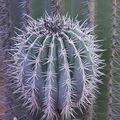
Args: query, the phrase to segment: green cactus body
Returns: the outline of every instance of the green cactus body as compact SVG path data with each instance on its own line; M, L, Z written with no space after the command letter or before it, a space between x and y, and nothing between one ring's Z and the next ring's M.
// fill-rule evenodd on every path
M23 99L23 104L33 115L37 111L41 111L42 116L41 119L52 120L56 120L60 118L64 120L65 119L71 119L71 117L75 117L74 114L74 109L76 108L80 110L87 108L87 104L90 104L89 97L94 97L97 89L96 83L101 82L96 78L100 76L99 66L102 62L99 55L96 53L100 51L99 46L95 43L94 38L92 34L90 29L84 26L84 23L80 26L77 20L74 21L67 17L57 15L52 17L46 14L45 18L40 18L38 21L31 18L30 17L27 19L28 23L25 30L19 35L14 38L15 44L14 48L15 52L12 57L14 62L12 68L14 68L14 72L9 75L13 76L16 85L15 89L15 93L20 93L21 96L19 97Z

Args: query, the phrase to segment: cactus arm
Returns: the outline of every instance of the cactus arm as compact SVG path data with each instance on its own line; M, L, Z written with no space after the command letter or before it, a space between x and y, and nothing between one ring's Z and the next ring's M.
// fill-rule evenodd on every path
M70 120L72 113L73 109L72 109L71 105L72 107L72 102L71 98L72 92L72 83L70 74L70 70L69 66L70 67L67 59L67 55L63 41L61 38L58 38L60 44L59 53L59 58L61 62L59 64L59 68L60 66L59 71L60 72L59 75L60 73L59 78L59 99L58 103L59 101L59 106L62 106L58 108L63 112L61 112L63 119L65 118L69 118Z
M54 120L54 118L58 119L56 113L57 105L56 101L57 103L57 87L56 70L55 66L56 60L56 50L55 41L55 37L53 34L52 40L49 47L50 47L48 56L47 65L46 77L45 82L45 95L44 106L43 110L44 112L43 118Z

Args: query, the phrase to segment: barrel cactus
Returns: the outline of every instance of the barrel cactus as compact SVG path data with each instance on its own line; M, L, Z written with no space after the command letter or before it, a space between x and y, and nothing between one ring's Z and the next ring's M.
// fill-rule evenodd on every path
M100 59L101 55L97 53L101 52L100 46L96 44L95 37L93 34L93 29L89 29L85 23L80 25L80 21L74 20L67 16L60 16L59 14L51 17L47 13L44 18L42 18L35 20L29 16L27 16L27 23L24 31L20 30L20 34L17 34L13 39L15 43L14 47L11 50L13 64L9 66L12 68L12 73L8 72L10 76L14 82L14 87L15 89L14 93L20 94L19 100L20 99L24 100L23 105L29 111L33 114L40 110L41 115L41 119L49 120L66 119L71 119L71 117L75 117L75 109L79 109L81 112L86 108L88 104L91 104L90 98L95 96L97 89L97 83L102 82L98 78L101 74L100 70L102 66L100 66L103 61Z

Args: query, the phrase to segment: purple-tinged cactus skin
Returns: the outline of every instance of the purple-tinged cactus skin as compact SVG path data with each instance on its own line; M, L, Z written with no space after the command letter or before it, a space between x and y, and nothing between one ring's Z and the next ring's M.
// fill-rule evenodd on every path
M120 45L119 40L119 26L118 28L119 22L119 17L118 12L119 6L118 8L119 2L116 0L112 0L112 39L111 50L110 67L109 79L108 86L108 111L107 120L119 120L120 118L120 87L119 74L120 62L119 45Z
M10 119L12 115L10 114L12 114L10 110L9 112L10 106L8 105L10 101L8 95L10 93L6 92L8 91L8 88L9 86L5 77L5 74L6 64L3 62L5 58L4 53L3 55L5 47L6 47L10 46L8 45L8 41L10 43L11 32L12 24L11 18L10 7L10 0L0 0L0 119L3 120L7 119L9 117Z
M8 0L0 0L0 37L1 43L3 39L3 43L2 46L5 42L5 40L7 44L9 40L9 39L11 36L11 32L12 24L10 12L10 1Z
M46 120L57 120L60 116L61 120L69 119L74 116L74 109L77 108L80 110L84 108L86 109L87 104L91 104L88 97L94 97L97 90L97 86L96 84L102 82L97 79L101 74L100 69L101 69L100 65L104 61L100 59L101 55L96 53L101 52L100 47L96 44L94 35L92 34L92 30L83 24L79 25L80 23L76 20L71 20L70 17L57 15L51 17L48 15L44 16L46 17L35 20L28 16L28 23L26 27L25 26L25 31L20 30L22 33L13 38L15 44L13 48L11 49L13 58L12 56L13 64L9 66L13 69L12 73L8 75L14 80L15 85L15 89L14 93L19 93L21 96L18 98L24 100L23 104L27 109L29 111L33 114L37 111L41 111L43 114L41 119Z

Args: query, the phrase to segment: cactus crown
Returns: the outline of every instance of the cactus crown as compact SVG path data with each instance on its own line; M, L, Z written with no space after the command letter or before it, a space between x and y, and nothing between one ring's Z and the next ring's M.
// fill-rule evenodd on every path
M97 46L94 40L96 38L91 34L92 29L90 29L84 24L80 25L80 23L76 20L71 20L70 17L57 15L52 17L46 14L45 18L41 18L36 20L30 17L27 20L28 24L25 28L25 31L20 30L21 34L14 37L15 44L12 53L12 60L14 61L12 66L10 65L13 71L9 74L12 79L16 85L15 93L20 93L21 97L24 101L23 105L29 110L33 113L37 110L41 110L42 118L48 120L58 119L61 115L61 119L67 118L68 120L72 115L74 118L74 108L82 109L86 107L90 103L89 98L91 97L95 97L95 92L97 89L96 83L100 82L98 78L102 72L98 71L102 68L99 66L102 62L102 61L97 53L101 51L98 45Z

